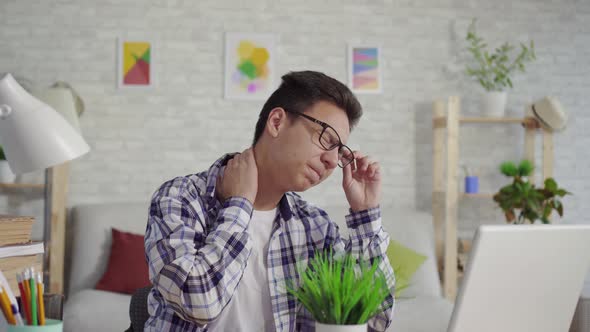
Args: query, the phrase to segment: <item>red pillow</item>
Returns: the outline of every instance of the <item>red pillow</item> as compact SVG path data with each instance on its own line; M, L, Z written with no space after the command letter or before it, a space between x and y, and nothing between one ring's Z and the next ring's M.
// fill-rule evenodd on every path
M136 289L145 287L150 285L148 267L145 257L144 240L144 235L125 232L112 228L112 242L110 256L106 271L96 286L95 289L121 293L132 294Z

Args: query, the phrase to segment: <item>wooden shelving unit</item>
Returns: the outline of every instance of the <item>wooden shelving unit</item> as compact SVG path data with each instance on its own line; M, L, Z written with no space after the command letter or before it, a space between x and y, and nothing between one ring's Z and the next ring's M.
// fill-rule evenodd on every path
M458 287L458 281L461 275L457 265L459 260L457 231L458 217L458 205L460 201L468 199L493 199L493 193L483 193L473 194L459 193L459 179L458 175L459 163L459 133L461 125L486 125L490 124L511 125L521 125L524 132L524 158L535 162L535 140L538 132L542 133L543 151L542 175L544 179L553 175L553 141L551 132L543 129L527 108L522 118L496 118L474 117L460 117L460 98L456 96L450 96L447 101L441 100L436 101L433 106L433 187L432 200L433 222L435 230L435 235L437 262L442 279L443 289L445 297L451 300L455 299ZM466 261L466 257L462 257L462 261Z
M63 294L64 270L66 201L68 180L69 166L67 162L47 169L45 176L45 184L29 183L0 183L0 195L13 195L18 192L39 192L45 195L44 200L46 207L44 217L51 220L39 220L49 227L44 233L45 251L43 266L44 278L50 282L46 285L48 292L60 294Z

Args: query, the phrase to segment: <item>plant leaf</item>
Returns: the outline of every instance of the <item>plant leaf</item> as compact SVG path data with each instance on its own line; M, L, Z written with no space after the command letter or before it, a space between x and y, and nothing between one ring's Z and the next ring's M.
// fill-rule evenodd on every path
M570 196L571 194L571 193L563 189L558 189L555 194L561 197L565 197L564 196L569 194Z
M520 175L521 176L527 176L531 175L534 168L534 167L531 161L524 159L526 160L522 160L518 167L518 172Z
M518 170L516 166L513 162L505 162L500 165L500 169L501 173L505 175L510 177L515 176L518 174Z
M559 201L556 199L554 200L553 201L553 206L558 213L560 217L563 217L563 204Z
M549 215L550 216L552 209L552 204L547 204L544 206L542 218L548 219Z
M552 193L556 193L558 189L558 186L556 182L553 178L547 178L544 183L545 184L545 188Z

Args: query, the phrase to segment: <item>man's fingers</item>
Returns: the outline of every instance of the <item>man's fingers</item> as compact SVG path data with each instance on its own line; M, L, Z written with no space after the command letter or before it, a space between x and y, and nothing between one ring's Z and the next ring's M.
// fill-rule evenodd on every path
M239 161L243 166L248 165L254 162L255 162L252 148L248 148L238 155L239 157Z
M251 163L254 162L254 155L252 149L253 148L249 148L245 150L243 154L243 161L247 163Z
M363 158L363 159L365 163L363 167L363 171L367 172L370 165L371 165L371 161L369 157L367 156Z
M363 156L365 157L357 158L357 172L362 173L360 174L367 172L368 168L371 163L371 162L368 156Z
M351 181L354 163L355 162L353 162L343 168L343 185L347 184Z
M378 162L373 162L369 165L368 170L369 177L373 178L377 175L379 175L380 170L380 166Z
M364 155L361 151L355 150L353 152L355 159L355 167L352 167L356 174L357 173L362 173L366 172L368 165L370 164L369 157Z
M355 158L356 160L357 158L357 160L364 157L364 155L361 151L356 150L352 152L354 153L353 154Z

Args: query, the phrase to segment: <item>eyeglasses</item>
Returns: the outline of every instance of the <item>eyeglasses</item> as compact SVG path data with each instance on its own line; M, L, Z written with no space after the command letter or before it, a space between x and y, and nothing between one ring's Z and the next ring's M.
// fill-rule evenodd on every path
M354 154L350 148L342 143L340 138L336 130L328 124L303 113L292 111L285 109L286 112L300 116L313 122L320 125L322 127L322 131L319 137L319 142L322 148L328 151L338 148L338 167L344 168L355 160Z

